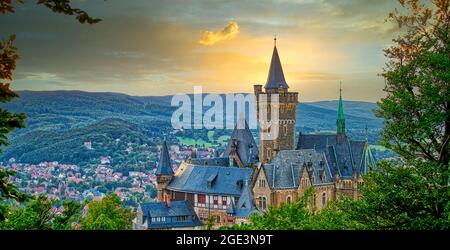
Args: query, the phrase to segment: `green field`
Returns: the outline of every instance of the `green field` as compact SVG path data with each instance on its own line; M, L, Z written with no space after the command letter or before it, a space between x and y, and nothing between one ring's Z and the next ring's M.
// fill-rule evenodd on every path
M214 147L215 145L213 143L205 141L206 140L200 139L196 140L192 138L182 137L177 137L177 140L182 144L188 146L193 146L195 145L205 147Z
M196 145L204 147L215 147L227 144L230 137L230 136L225 135L221 136L216 139L214 138L215 132L213 131L208 131L207 135L208 137L208 142L203 139L196 139L188 137L176 137L179 142L184 145L188 146L192 146Z

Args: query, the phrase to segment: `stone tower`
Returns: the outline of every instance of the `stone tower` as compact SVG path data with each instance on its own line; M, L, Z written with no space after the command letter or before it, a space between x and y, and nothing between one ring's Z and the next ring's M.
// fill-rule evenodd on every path
M279 125L278 136L276 139L266 140L260 136L260 145L259 158L262 163L269 163L273 159L280 150L293 150L295 142L296 110L298 102L298 92L288 92L289 87L286 82L281 64L276 45L276 38L274 38L275 43L268 75L267 81L264 87L265 91L264 93L262 89L262 85L254 85L254 92L257 100L258 118L259 120L259 114L260 94L267 94L267 116L270 121L271 103L270 104L271 95L279 95ZM270 128L264 130L260 125L260 135L262 132L267 133Z
M157 164L157 169L155 174L157 178L157 186L156 184L157 192L157 200L160 201L165 201L165 190L167 186L171 181L174 175L172 168L171 159L170 161L169 151L167 146L166 141L164 141L161 148L158 165Z

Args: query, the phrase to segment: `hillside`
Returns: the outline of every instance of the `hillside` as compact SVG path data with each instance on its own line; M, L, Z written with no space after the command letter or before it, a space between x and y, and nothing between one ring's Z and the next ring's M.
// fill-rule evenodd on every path
M171 96L132 96L115 93L96 93L77 91L19 91L20 98L16 98L12 102L0 105L0 107L16 112L22 112L27 113L26 128L17 130L9 135L11 145L3 149L1 160L6 161L12 157L21 162L34 163L42 161L58 161L63 163L84 164L97 162L100 156L112 156L114 164L125 164L131 162L146 162L155 160L155 147L165 135L182 143L194 141L201 141L208 145L214 144L207 130L186 130L177 134L176 138L170 135L172 128L170 122L172 112L177 108L170 106ZM303 133L334 131L337 106L337 101L323 101L319 102L300 103L297 110L297 126ZM378 131L382 126L382 121L374 116L372 111L377 104L364 102L344 101L347 128L353 137L360 138L364 137L364 127L368 126L372 143L376 140ZM140 153L133 151L134 156L125 151L129 142L136 147L145 144ZM221 140L232 132L226 129L225 131L216 131L214 141ZM86 150L82 143L92 140L94 150Z

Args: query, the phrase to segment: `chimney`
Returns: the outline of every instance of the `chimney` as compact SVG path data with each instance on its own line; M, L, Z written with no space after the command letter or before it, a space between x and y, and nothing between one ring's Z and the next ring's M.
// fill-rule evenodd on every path
M255 85L254 86L254 93L256 96L257 99L259 95L261 92L262 94L262 85L257 84Z

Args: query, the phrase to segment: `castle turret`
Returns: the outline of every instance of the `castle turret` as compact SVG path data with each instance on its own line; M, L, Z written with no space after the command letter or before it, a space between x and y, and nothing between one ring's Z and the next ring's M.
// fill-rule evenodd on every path
M157 178L157 200L160 201L165 201L165 189L172 179L174 175L170 158L169 151L165 140L162 145L159 157L159 159L156 172L155 174Z
M260 94L267 94L267 106L264 108L267 113L267 117L270 124L271 120L271 105L276 105L271 103L271 95L278 95L279 99L279 103L278 108L279 112L279 124L278 135L275 139L271 139L260 137L260 145L259 158L261 162L266 163L270 162L280 150L290 150L294 149L295 139L296 111L298 100L298 92L288 92L289 87L285 79L281 63L276 45L276 37L273 42L275 42L267 81L264 87L265 92L262 91L262 85L254 85L254 91L256 96L258 111L258 119L260 119L259 115L260 101ZM260 127L260 133L270 134L270 129L275 124L271 124L271 127L266 128Z
M337 130L337 134L345 134L345 118L343 108L342 93L342 89L340 86L340 92L338 108L338 113L336 122Z

